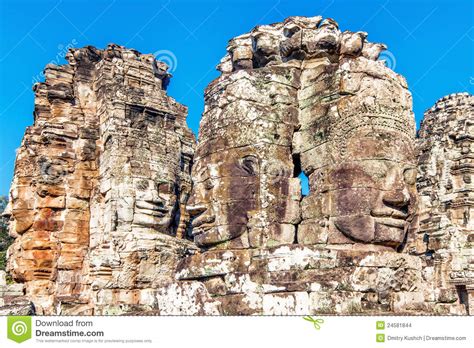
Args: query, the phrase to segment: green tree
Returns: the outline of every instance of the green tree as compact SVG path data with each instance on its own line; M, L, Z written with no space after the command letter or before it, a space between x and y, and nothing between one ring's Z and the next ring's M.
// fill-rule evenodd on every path
M6 251L13 241L13 238L9 236L8 231L8 220L4 217L0 216L0 270L5 270L6 264ZM0 215L4 211L8 202L8 198L5 196L0 196Z

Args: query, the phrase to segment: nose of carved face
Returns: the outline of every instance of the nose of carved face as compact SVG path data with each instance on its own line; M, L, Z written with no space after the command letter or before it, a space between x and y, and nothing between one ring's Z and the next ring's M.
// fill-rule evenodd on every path
M412 207L413 203L411 191L413 190L414 178L412 181L412 174L407 175L407 169L404 171L397 166L390 171L387 176L386 185L387 191L382 191L381 196L377 205L370 214L374 217L375 223L375 238L378 242L382 242L395 245L398 245L403 242L412 212Z
M408 208L410 201L410 196L407 189L403 188L402 190L389 191L383 195L382 199L384 204L388 207L395 209L405 216L404 212L408 212Z
M194 192L191 192L190 198L187 202L186 210L188 213L191 219L192 219L203 213L207 210L207 208L204 204L200 204L196 202L195 196Z

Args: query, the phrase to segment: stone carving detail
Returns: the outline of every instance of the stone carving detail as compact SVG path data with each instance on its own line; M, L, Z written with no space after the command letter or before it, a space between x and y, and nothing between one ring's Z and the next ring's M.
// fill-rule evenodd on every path
M197 244L206 247L248 248L275 243L292 243L295 235L295 224L299 222L299 203L301 190L299 180L293 177L294 167L291 154L292 134L297 122L297 109L295 104L298 80L295 69L289 69L284 77L285 70L276 67L262 70L241 70L228 76L223 75L209 86L206 95L207 104L201 125L199 136L201 140L197 146L193 169L194 193L189 204L189 211L193 219L192 223L193 233Z
M10 250L9 269L15 280L26 283L26 292L35 303L39 313L53 313L59 305L63 313L104 313L118 306L147 305L146 296L162 282L172 278L173 263L184 249L193 247L188 241L174 237L184 237L186 222L185 202L191 188L190 165L195 140L186 125L186 108L167 96L164 88L170 76L164 63L156 61L152 55L146 55L115 45L110 45L104 50L87 47L70 51L67 57L69 64L62 66L46 66L46 82L35 85L35 124L27 130L18 154L10 197L11 233L17 238Z
M223 314L388 313L410 313L429 309L423 294L422 262L418 257L395 252L402 249L416 209L415 123L406 82L376 58L385 45L366 42L367 33L341 32L333 19L291 17L284 22L259 27L230 41L227 55L218 67L223 74L210 84L205 94L206 107L201 124L193 171L194 186L189 208L195 242L206 251L186 258L178 266L177 278L181 280L200 279L221 306ZM298 175L302 170L309 178L310 194L302 198ZM242 200L241 205L231 205L235 200Z
M291 17L282 23L259 27L230 41L227 55L219 65L222 75L210 84L206 92L206 107L201 125L193 172L195 180L193 203L190 207L196 244L209 248L251 248L294 243L313 244L328 243L374 243L398 248L403 242L416 205L415 181L416 171L414 144L415 126L411 106L411 97L403 78L384 66L375 55L363 55L367 33L341 33L336 22L331 19ZM297 176L302 169L309 178L311 193L301 202L300 185ZM251 174L239 172L238 163L251 155L253 159Z
M321 234L324 242L327 234L329 244L361 242L379 244L398 248L404 241L407 229L416 207L414 133L415 129L411 107L411 98L403 79L378 62L369 60L363 57L353 58L342 57L338 68L327 61L318 66L322 69L335 71L335 78L327 72L315 77L315 69L302 70L302 81L310 81L303 86L300 116L301 129L295 134L294 148L299 152L302 168L309 179L310 194L302 200L303 229L299 229L299 242L306 244L318 242L316 235ZM317 91L314 87L314 79L335 79L325 90ZM321 227L315 231L314 225ZM376 77L371 71L377 71Z
M425 256L428 264L434 274L434 281L431 285L434 290L442 296L447 293L457 293L461 297L470 315L474 313L474 271L473 266L474 216L473 212L474 202L474 187L472 182L474 175L474 97L466 93L459 93L446 96L437 101L433 107L426 112L419 131L418 148L418 174L417 185L420 198L419 227L417 233L413 235L409 244L411 253ZM440 313L450 313L450 305L438 305Z
M19 151L7 212L15 241L9 251L9 272L18 284L0 284L5 294L0 311L34 312L41 314L97 314L228 315L380 314L474 314L472 236L473 106L473 97L467 94L451 95L440 100L426 114L416 140L411 95L403 78L377 59L386 45L367 42L367 32L342 32L334 19L291 17L280 23L260 26L229 41L226 54L217 67L222 74L207 87L197 146L186 124L186 108L165 94L170 77L164 64L147 55L112 44L103 51L90 47L70 51L68 65L46 67L46 82L35 86L35 124L28 128ZM308 176L310 193L302 196L299 175Z

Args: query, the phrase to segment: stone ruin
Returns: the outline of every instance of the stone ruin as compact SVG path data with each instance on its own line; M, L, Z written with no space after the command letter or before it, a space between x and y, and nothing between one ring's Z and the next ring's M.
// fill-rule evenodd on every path
M4 306L14 306L15 301L32 301L37 314L122 314L143 313L168 315L417 314L474 314L473 223L473 184L474 98L466 93L443 98L427 112L417 138L411 98L405 79L377 60L386 45L367 42L367 32L341 32L334 19L291 17L280 23L261 26L231 40L217 70L222 74L207 86L197 145L186 123L186 108L165 94L170 75L164 62L114 44L101 51L92 47L71 50L66 66L46 66L46 82L35 86L35 124L28 128L19 151L6 215L10 217L11 235L17 238L9 250L9 272L15 282L24 284L24 295L5 297ZM309 193L303 196L299 174L309 177Z
M17 238L9 250L9 270L14 280L25 283L26 297L33 299L39 314L72 313L90 314L115 303L139 304L159 287L173 279L173 266L178 256L195 247L181 236L185 233L186 203L191 187L190 169L195 138L185 124L187 109L166 95L165 88L170 77L166 65L155 60L154 55L147 55L115 45L110 45L103 51L90 47L72 50L67 57L69 64L62 66L46 66L46 82L34 85L35 97L34 125L27 129L17 157L7 214L11 214L11 234Z
M420 200L418 218L419 227L411 237L408 248L410 253L424 256L428 269L432 269L431 280L432 292L454 303L459 299L466 304L469 314L474 314L474 158L474 96L464 93L458 93L441 98L426 113L419 132L418 147L418 173L417 184Z

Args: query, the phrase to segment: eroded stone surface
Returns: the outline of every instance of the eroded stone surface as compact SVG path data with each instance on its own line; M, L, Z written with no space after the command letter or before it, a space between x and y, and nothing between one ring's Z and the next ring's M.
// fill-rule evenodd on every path
M222 314L300 315L309 314L400 313L420 313L420 308L413 303L421 302L423 308L431 306L422 294L425 287L422 271L422 263L419 257L395 252L389 248L384 252L367 249L349 250L340 250L319 246L306 246L293 244L273 248L245 250L245 258L235 256L244 250L210 251L189 257L179 264L177 271L177 277L184 280L192 278L203 282L212 298L221 303ZM227 253L225 266L217 268L212 266L219 258L215 255L223 255ZM208 271L200 274L195 270ZM429 314L431 308L424 311Z

